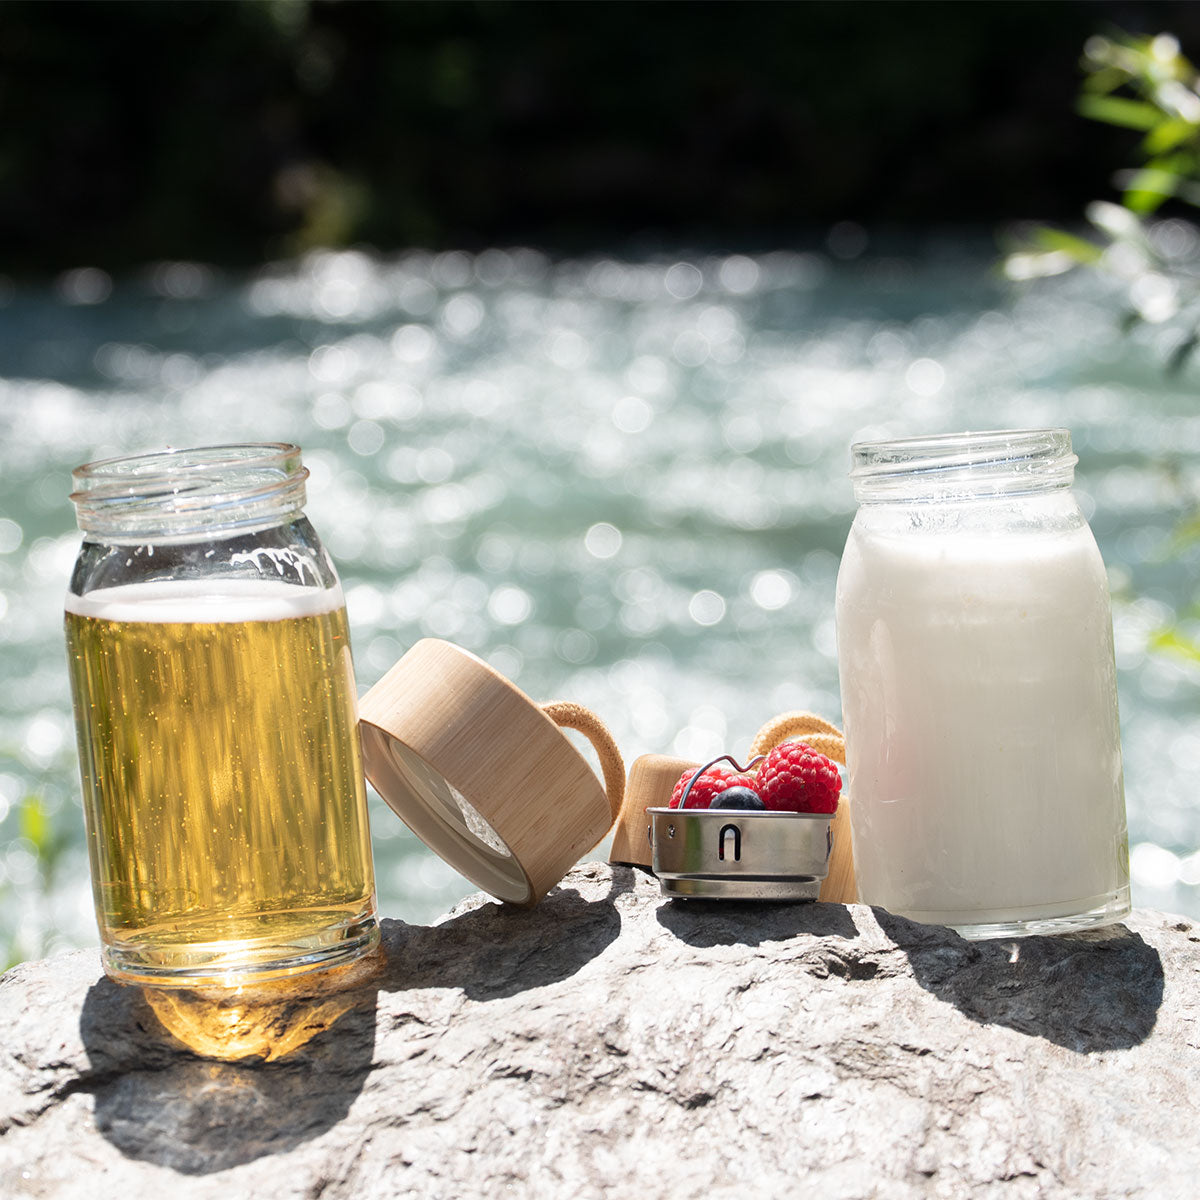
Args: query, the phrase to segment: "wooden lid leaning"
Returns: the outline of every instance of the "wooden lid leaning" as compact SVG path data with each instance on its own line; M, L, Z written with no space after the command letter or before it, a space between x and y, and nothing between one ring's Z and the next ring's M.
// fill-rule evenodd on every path
M621 804L625 773L620 754L601 721L586 709L566 703L541 707L507 679L472 653L443 640L427 639L417 642L359 702L365 774L381 796L421 840L473 883L502 901L527 906L537 903L608 831ZM559 724L582 730L597 748L607 782L603 784Z

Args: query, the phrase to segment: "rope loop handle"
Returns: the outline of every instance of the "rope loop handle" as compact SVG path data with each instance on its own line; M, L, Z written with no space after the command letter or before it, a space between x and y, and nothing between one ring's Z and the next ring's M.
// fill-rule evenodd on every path
M767 722L757 733L751 746L751 755L766 754L776 746L790 739L800 739L814 750L841 764L846 765L845 740L841 731L831 723L812 713L796 711L782 714ZM836 903L853 903L857 896L852 843L846 794L842 793L831 827L833 842L825 879L821 883L818 900Z
M620 814L625 790L626 774L623 759L614 739L606 726L596 714L579 704L555 701L541 705L542 711L559 726L574 729L588 738L598 755L603 773L605 788L613 820L617 820Z
M846 761L844 736L835 725L814 714L800 711L781 714L764 724L755 736L750 749L750 757L764 755L783 742L792 739L802 740L814 750L843 765Z

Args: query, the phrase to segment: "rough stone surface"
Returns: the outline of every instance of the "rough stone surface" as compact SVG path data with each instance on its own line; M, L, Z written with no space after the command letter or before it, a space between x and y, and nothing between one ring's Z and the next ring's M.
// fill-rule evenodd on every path
M75 952L13 969L0 980L0 1196L81 1198L402 1197L753 1197L1193 1197L1200 1193L1200 929L1185 919L1146 912L1103 934L978 944L864 907L663 902L654 881L632 870L587 864L533 911L508 910L476 896L431 928L385 923L386 964L331 1026L278 1061L215 1062L198 1056L163 1030L141 992L104 980L94 952Z

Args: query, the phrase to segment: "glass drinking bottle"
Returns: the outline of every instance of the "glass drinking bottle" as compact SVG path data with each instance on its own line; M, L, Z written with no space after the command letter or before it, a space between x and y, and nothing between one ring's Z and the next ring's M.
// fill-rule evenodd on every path
M261 443L172 451L88 464L75 471L73 500L84 537L67 594L65 620L94 896L106 971L118 979L161 986L234 985L350 961L377 941L373 871L356 714L356 696L343 595L334 567L302 510L307 474L296 446Z
M854 852L860 900L921 922L945 924L974 937L1056 932L1116 921L1130 911L1128 853L1109 592L1102 557L1071 489L1075 459L1066 429L969 434L854 445L852 479L860 505L843 554L837 585L837 628Z

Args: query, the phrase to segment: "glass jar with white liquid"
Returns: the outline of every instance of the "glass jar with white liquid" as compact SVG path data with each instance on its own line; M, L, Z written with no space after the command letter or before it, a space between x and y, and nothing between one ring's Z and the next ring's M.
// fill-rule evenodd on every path
M124 981L167 986L232 986L348 962L378 942L371 852L347 622L342 590L332 563L303 512L307 471L296 446L263 443L172 451L89 464L76 470L73 499L84 536L66 597L65 627L77 727L94 899L107 973Z
M1130 910L1128 854L1110 604L1104 563L1071 488L1075 462L1068 430L1056 429L955 435L854 445L851 475L859 504L838 575L836 618L858 899L921 922L949 925L970 938L1059 932L1117 921Z

